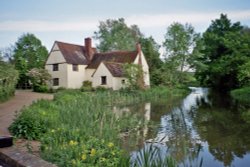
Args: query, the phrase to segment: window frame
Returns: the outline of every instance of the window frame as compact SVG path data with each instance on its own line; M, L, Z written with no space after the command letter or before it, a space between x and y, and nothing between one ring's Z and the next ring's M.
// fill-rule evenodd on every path
M107 85L107 76L101 76L101 85Z
M72 71L79 71L79 67L78 64L72 64Z
M52 82L53 80L52 85L55 86L59 86L59 78L53 78Z
M52 71L59 71L59 64L53 64L52 67Z

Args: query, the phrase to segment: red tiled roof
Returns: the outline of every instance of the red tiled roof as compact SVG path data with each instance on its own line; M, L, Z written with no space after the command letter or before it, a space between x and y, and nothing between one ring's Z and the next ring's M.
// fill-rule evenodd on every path
M100 53L95 53L93 58L91 62L88 66L87 68L96 69L102 61L108 62L121 63L132 63L135 59L138 54L138 52L136 51L115 51L117 52Z
M109 62L103 62L104 64L114 77L123 77L124 75L124 71L123 64L119 63Z
M56 41L56 43L58 46L65 59L67 63L72 64L82 64L86 65L89 64L89 58L86 53L86 50L84 46L72 44ZM95 48L91 48L95 51L93 52L96 52L96 50Z

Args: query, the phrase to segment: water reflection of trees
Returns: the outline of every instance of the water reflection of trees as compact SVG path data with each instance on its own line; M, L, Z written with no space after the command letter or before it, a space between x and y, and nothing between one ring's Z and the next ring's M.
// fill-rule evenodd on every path
M189 165L196 163L198 164L200 151L202 148L201 143L199 138L193 130L192 123L192 119L194 115L194 110L190 108L194 108L196 104L192 101L190 106L187 106L187 104L185 104L185 100L190 100L188 99L193 97L186 97L188 98L184 99L183 104L178 108L175 107L171 109L171 114L167 115L164 116L162 122L162 127L160 131L160 134L164 134L168 137L168 141L166 143L167 148L170 155L176 159L178 163L182 163L186 165L191 164ZM186 110L187 108L191 109L192 110Z
M206 147L208 147L208 151L219 161L224 163L225 166L230 166L236 157L244 157L250 150L250 124L248 124L241 118L241 113L246 107L238 103L233 103L227 96L217 96L217 94L212 93L208 95L205 93L193 92L182 101L179 99L172 99L168 101L161 101L149 103L143 103L122 107L117 107L116 109L121 115L127 112L136 114L152 122L160 123L160 127L155 133L155 129L149 126L145 126L134 134L130 134L122 145L130 151L144 146L144 142L149 139L160 140L164 138L164 142L162 148L164 154L170 154L181 164L185 164L187 166L193 166L199 164L201 158L206 159L206 151Z
M250 151L250 130L249 132L250 125L243 121L241 117L241 112L238 106L240 104L233 104L230 98L223 96L219 96L213 93L208 96L210 103L207 103L202 99L199 100L199 108L194 119L194 124L201 139L208 142L209 148L210 153L218 160L224 163L225 166L230 166L234 160L235 156L240 158L244 157L245 154Z

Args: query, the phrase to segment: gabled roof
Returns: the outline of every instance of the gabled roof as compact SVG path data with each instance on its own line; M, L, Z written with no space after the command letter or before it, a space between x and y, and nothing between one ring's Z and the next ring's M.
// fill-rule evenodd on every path
M90 60L86 53L86 48L84 46L72 44L56 41L55 43L57 44L59 48L67 63L72 64L82 64L86 65L89 64ZM96 52L96 50L95 48L91 48L95 51L93 52Z
M95 53L92 60L88 66L87 68L94 69L96 69L99 65L102 62L106 62L123 63L131 63L135 61L137 54L138 56L138 51L115 51L117 52L100 53Z
M124 71L123 64L119 63L109 62L103 62L104 64L105 65L112 75L112 76L117 77L123 77L124 75Z

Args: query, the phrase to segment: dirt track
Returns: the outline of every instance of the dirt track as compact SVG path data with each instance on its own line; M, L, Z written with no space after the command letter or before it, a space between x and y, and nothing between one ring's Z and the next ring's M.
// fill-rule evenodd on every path
M36 93L29 90L18 90L15 92L15 96L10 99L9 101L2 103L0 103L0 136L6 135L10 135L9 134L8 128L13 121L14 117L15 119L16 112L20 111L24 106L28 106L32 104L32 102L33 102L39 99L48 99L52 100L53 99L53 95L52 94Z

